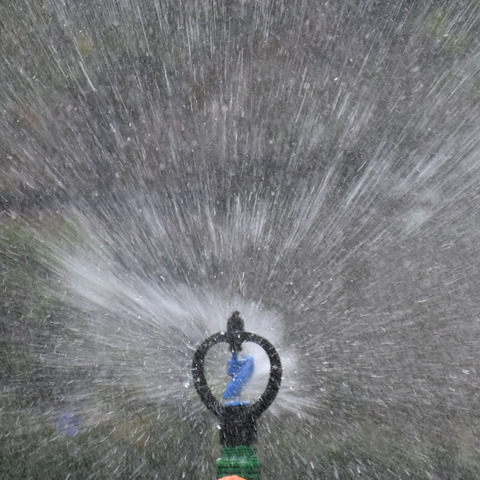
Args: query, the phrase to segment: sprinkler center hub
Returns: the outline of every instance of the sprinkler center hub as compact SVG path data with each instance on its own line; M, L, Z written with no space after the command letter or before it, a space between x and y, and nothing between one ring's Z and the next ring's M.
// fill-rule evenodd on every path
M220 420L220 442L225 447L247 446L256 443L256 421L261 415L273 402L279 390L282 376L282 368L280 358L274 346L266 339L258 335L244 331L243 321L238 312L234 312L227 322L227 331L214 334L205 340L196 351L193 359L192 370L195 388L205 406ZM258 344L266 353L270 362L270 374L266 389L259 399L252 404L234 400L241 395L242 389L253 373L253 357L248 356L244 359L239 359L237 355L241 350L244 342L250 342ZM232 379L226 390L224 397L228 402L224 405L213 395L207 383L204 370L204 361L207 353L212 346L220 343L228 343L233 356L229 363L227 370Z

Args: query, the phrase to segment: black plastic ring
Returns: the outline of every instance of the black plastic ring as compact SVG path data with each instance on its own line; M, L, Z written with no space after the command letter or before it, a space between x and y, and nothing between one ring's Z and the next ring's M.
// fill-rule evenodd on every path
M235 340L240 343L249 342L255 343L261 347L266 353L270 362L270 377L265 391L259 399L248 408L247 413L253 419L257 419L272 403L276 397L280 388L282 376L282 367L280 358L274 346L266 339L258 335L249 332L241 331L233 331L235 332L216 333L205 340L196 351L193 359L192 370L195 388L205 406L219 418L221 419L226 417L226 408L212 393L207 383L204 370L204 363L205 357L209 349L214 345L220 343L231 343Z

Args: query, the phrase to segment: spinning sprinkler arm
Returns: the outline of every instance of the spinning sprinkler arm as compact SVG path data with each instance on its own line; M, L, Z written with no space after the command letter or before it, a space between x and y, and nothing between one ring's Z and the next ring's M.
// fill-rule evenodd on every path
M218 479L229 475L240 475L247 480L260 480L260 463L256 449L257 436L256 421L275 399L280 387L282 375L282 368L280 358L274 346L264 338L249 332L245 332L243 321L238 312L234 312L227 322L227 331L214 334L205 340L196 351L193 359L192 370L195 388L205 406L220 420L220 442L223 447L222 457L218 461L217 467ZM242 389L253 373L253 357L249 356L245 359L239 359L237 354L241 351L243 342L250 342L258 344L266 353L270 362L270 376L266 389L259 399L252 404L236 400L240 395ZM206 381L204 369L204 361L209 348L218 343L229 343L233 358L229 362L227 370L232 379L227 388L224 397L227 401L224 405L213 395Z
M254 370L254 357L250 355L243 359L239 358L238 354L242 349L242 344L235 335L236 332L242 332L244 329L244 324L238 312L234 312L227 322L227 332L233 332L234 337L230 344L230 349L232 353L232 358L228 360L227 373L232 379L227 387L223 399L229 401L224 404L230 406L250 405L246 402L241 401L241 397L243 388L252 377Z

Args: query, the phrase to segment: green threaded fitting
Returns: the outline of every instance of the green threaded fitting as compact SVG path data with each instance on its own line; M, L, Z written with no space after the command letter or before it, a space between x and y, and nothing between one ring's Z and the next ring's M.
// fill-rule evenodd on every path
M258 455L256 446L252 445L250 446L246 446L224 447L222 453L222 457L217 460L217 478L222 478L229 475L237 475L249 480L261 480L261 463Z

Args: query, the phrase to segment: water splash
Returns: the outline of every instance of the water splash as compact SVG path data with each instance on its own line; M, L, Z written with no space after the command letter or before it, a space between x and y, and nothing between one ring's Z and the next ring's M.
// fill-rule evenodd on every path
M63 411L81 414L85 428L68 442L83 438L85 447L68 451L77 459L93 444L117 469L114 475L192 476L189 464L210 472L215 439L207 438L211 425L194 398L189 377L190 353L203 338L221 329L232 310L240 309L250 329L274 342L288 368L275 415L264 419L266 474L281 465L286 476L354 478L360 474L430 477L451 470L464 477L478 470L475 357L478 345L478 214L479 188L478 51L478 2L342 2L231 2L200 3L105 1L92 10L87 2L17 1L1 6L2 29L1 152L2 243L6 265L2 329L13 351L5 349L7 399L2 411L17 413L21 428L10 425L5 450L13 477L26 478L14 456L26 430L43 432L40 442L44 454L59 432L47 430ZM27 256L18 256L27 231L36 230ZM88 474L102 471L101 461L94 460ZM40 455L31 455L34 472L40 469ZM391 453L394 447L406 452L399 457ZM32 255L43 267L32 267Z

